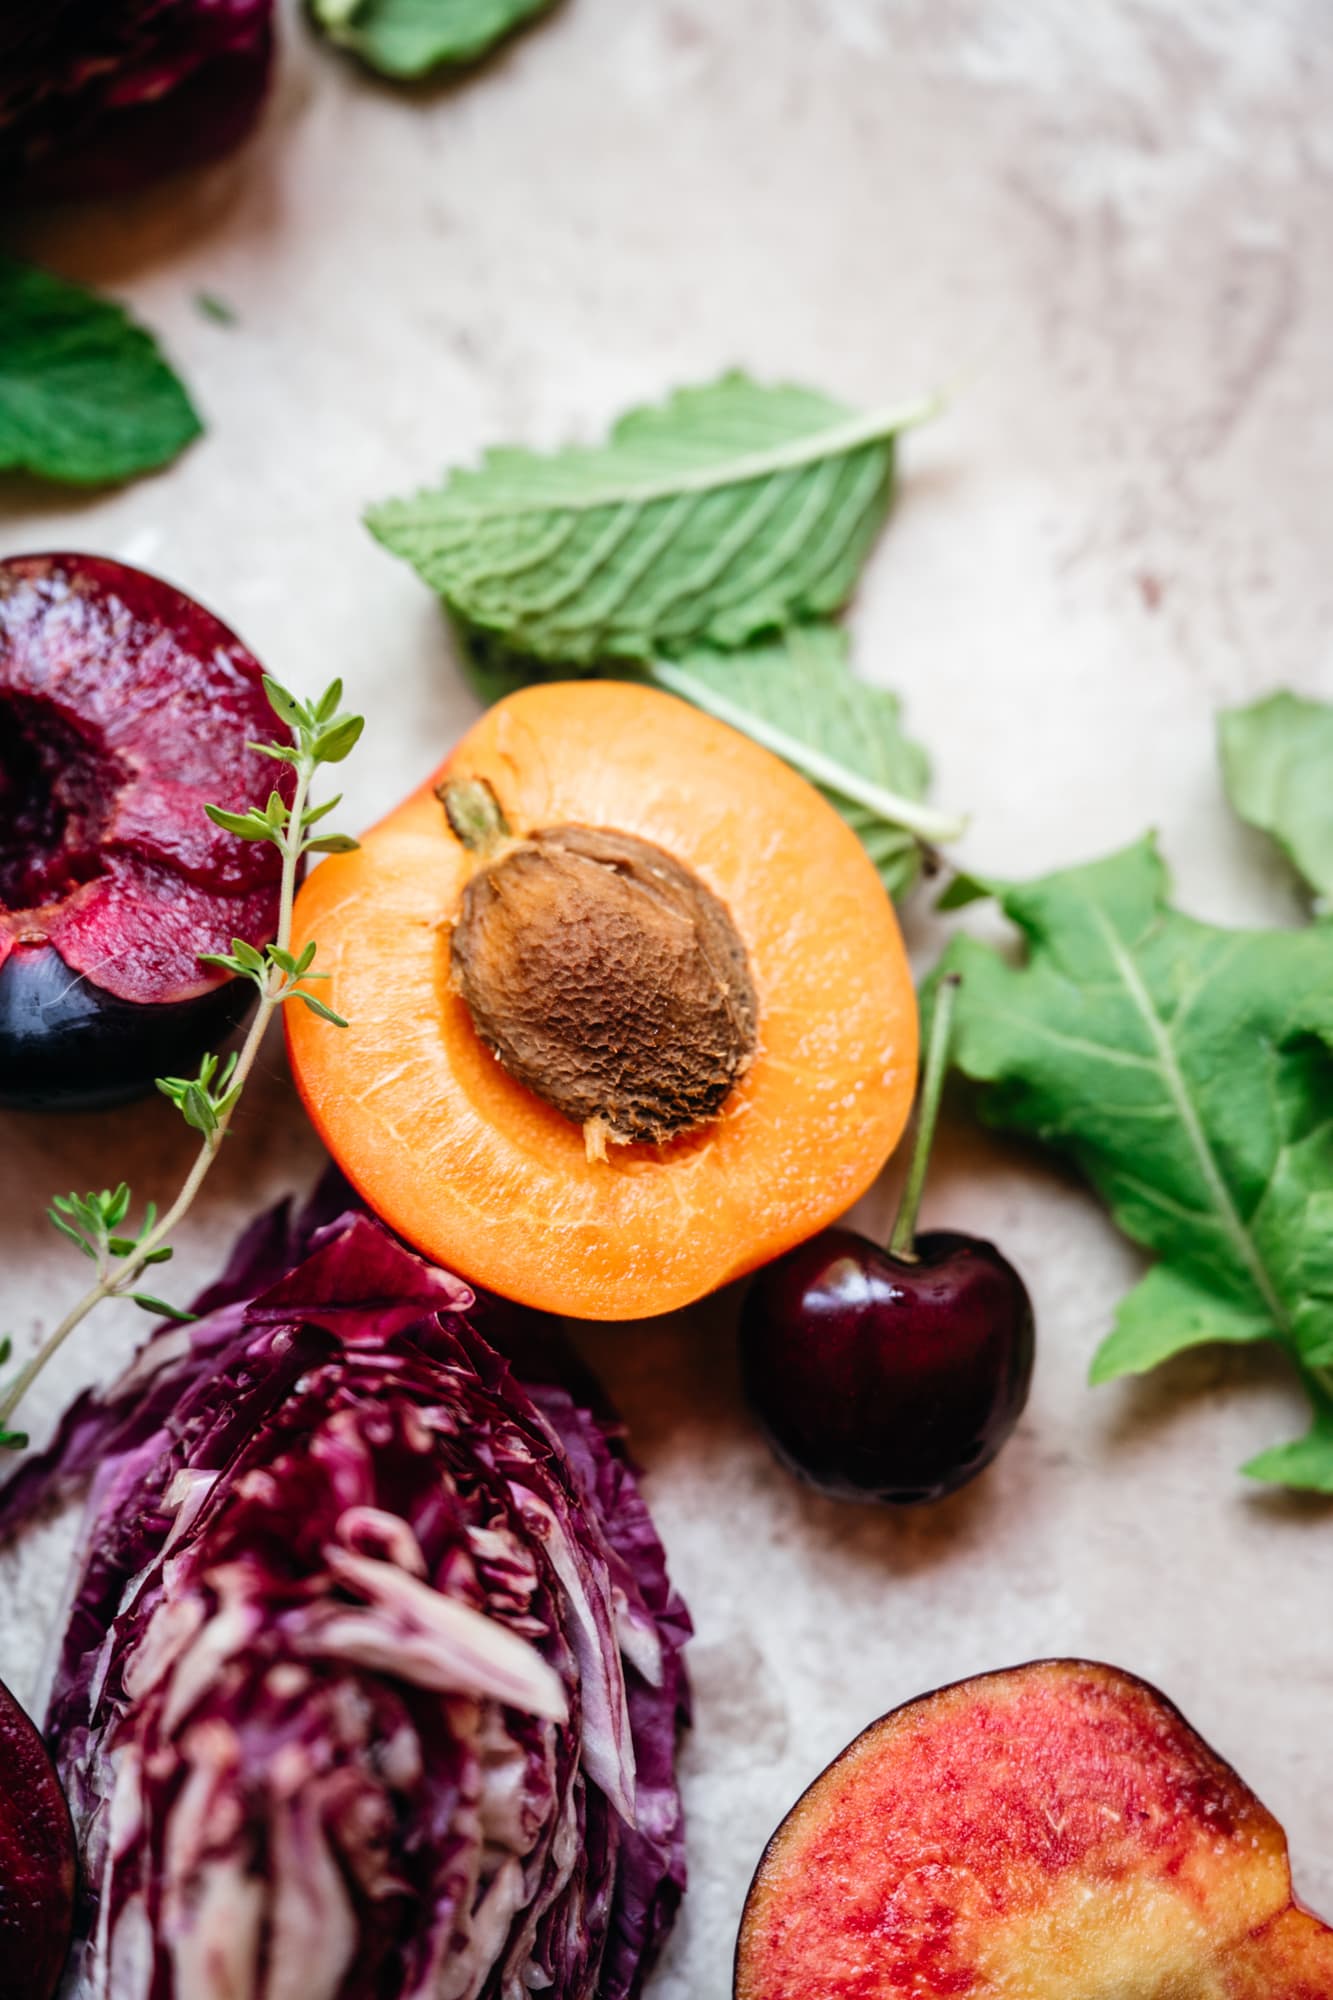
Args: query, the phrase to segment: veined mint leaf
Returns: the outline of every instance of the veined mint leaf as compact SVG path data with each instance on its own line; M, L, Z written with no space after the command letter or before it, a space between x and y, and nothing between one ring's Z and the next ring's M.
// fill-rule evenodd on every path
M1315 1407L1315 1427L1301 1448L1255 1461L1255 1475L1333 1489L1333 1434L1323 1408L1333 1347L1333 926L1293 931L1228 931L1195 920L1169 907L1167 874L1150 839L1103 861L1004 889L1000 902L1027 942L1027 961L1017 967L975 940L955 939L940 968L962 974L955 1028L955 1059L966 1074L986 1086L982 1110L991 1122L1044 1141L1069 1155L1108 1205L1119 1227L1159 1261L1121 1306L1115 1329L1093 1364L1095 1380L1151 1368L1172 1354L1204 1342L1275 1340L1299 1366Z
M133 323L120 307L48 273L0 256L0 469L21 469L58 481L86 485L122 480L167 464L201 431L201 424L184 389L148 333Z
M779 638L729 655L706 649L647 667L646 677L757 739L816 783L861 838L890 895L903 895L919 874L922 840L957 837L962 826L922 804L930 775L926 753L903 733L897 696L853 677L844 632L830 625L792 627Z
M778 637L731 653L700 647L677 661L659 661L640 667L614 663L601 674L650 682L691 702L759 741L812 780L859 835L891 896L902 896L919 873L923 843L956 838L963 823L923 803L929 777L927 754L903 733L896 695L855 679L849 665L846 633L831 624L792 627ZM482 699L493 702L536 680L568 677L560 670L518 655L490 637L457 624L456 636L469 680Z
M1231 802L1242 818L1274 839L1304 880L1321 909L1333 904L1333 705L1280 692L1250 706L1223 713L1219 728L1224 779Z
M541 456L518 448L491 451L479 470L453 472L440 490L371 508L367 525L387 547L410 562L462 619L536 659L590 667L608 658L671 658L703 643L730 649L797 620L834 612L845 602L892 499L895 436L933 412L928 401L865 417L818 393L796 387L764 387L733 373L711 386L677 392L666 404L622 417L607 445Z
M549 8L554 0L311 0L312 15L330 38L385 75L399 79L415 79L444 64L464 64L476 61L521 25Z

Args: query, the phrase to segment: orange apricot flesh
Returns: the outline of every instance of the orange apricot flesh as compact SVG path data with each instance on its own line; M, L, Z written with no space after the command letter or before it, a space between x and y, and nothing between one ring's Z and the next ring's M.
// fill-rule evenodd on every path
M843 1213L872 1183L899 1138L911 1107L917 1060L916 1000L893 908L862 846L838 813L796 772L742 735L665 693L630 683L535 685L503 700L477 723L439 770L365 837L359 852L330 859L314 870L297 899L295 949L316 938L326 1000L351 1023L343 1032L293 1006L287 1020L292 1069L312 1120L359 1193L407 1240L469 1280L531 1306L593 1319L625 1320L681 1307L767 1261ZM483 1043L451 978L451 931L475 863L448 825L438 788L460 779L486 781L518 834L574 823L638 837L685 865L726 906L747 952L758 1005L758 1049L716 1118L663 1144L610 1145L605 1159L590 1158L583 1130L506 1071Z
M806 1793L770 1843L749 1893L738 1946L735 2000L1203 2000L1329 2000L1333 1993L1333 1933L1294 1898L1286 1840L1276 1821L1165 1699L1145 1683L1113 1668L1074 1661L1047 1661L957 1684L909 1704L871 1726Z

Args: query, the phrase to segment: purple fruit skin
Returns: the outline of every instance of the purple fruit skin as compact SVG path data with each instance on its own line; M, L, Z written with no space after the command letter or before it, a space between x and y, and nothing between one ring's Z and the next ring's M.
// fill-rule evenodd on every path
M0 19L0 185L35 199L81 199L123 194L161 177L221 157L242 141L259 115L269 84L274 44L272 0L118 0L14 0Z
M831 1228L762 1270L746 1299L741 1318L741 1370L747 1398L779 1458L800 1477L830 1497L905 1505L937 1500L965 1484L989 1464L1011 1434L1027 1401L1036 1349L1031 1299L1019 1275L992 1244L954 1232L924 1233L916 1239L917 1263L901 1262L875 1243L847 1229Z
M0 1682L0 1988L5 2000L52 2000L68 1952L72 1926L75 1873L74 1839L69 1812L60 1784L36 1728L6 1688Z

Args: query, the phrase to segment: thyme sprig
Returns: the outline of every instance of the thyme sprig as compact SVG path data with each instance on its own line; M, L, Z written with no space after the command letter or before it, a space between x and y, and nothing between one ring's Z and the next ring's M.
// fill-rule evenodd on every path
M0 1397L0 1450L26 1448L27 1434L8 1427L15 1411L39 1374L82 1321L106 1299L128 1297L146 1311L182 1322L193 1316L138 1286L143 1272L173 1256L168 1239L188 1213L220 1149L272 1017L288 1001L297 1000L335 1027L348 1023L308 987L328 976L312 969L318 947L310 940L297 956L291 950L292 914L301 861L310 853L344 853L358 844L344 835L318 830L342 795L316 806L308 803L312 782L319 767L344 761L362 734L363 717L341 712L342 682L336 679L317 702L306 705L267 675L263 683L273 713L290 729L294 742L251 743L248 747L291 767L297 775L290 804L274 789L265 807L238 814L210 804L206 809L215 824L242 840L271 842L282 856L277 938L262 949L235 937L229 954L204 954L201 960L255 984L259 1001L241 1048L222 1061L215 1053L203 1056L195 1077L159 1077L156 1085L200 1139L199 1151L178 1195L163 1214L149 1201L136 1227L128 1221L133 1199L127 1183L97 1192L56 1196L47 1212L52 1225L96 1265L96 1281L43 1342ZM0 1366L9 1360L13 1343L0 1339Z

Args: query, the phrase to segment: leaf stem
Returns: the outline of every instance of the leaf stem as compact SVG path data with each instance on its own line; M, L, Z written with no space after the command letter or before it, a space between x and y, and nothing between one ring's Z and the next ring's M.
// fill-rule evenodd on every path
M731 700L674 663L654 660L648 670L654 681L747 735L802 772L814 782L875 813L880 818L929 843L957 840L966 829L966 821L884 788Z
M936 992L919 1105L917 1134L909 1171L888 1247L890 1255L904 1262L916 1262L914 1243L917 1218L930 1160L947 1068L953 1016L961 977L953 973L941 980Z
M188 1213L212 1166L230 1124L241 1089L256 1061L270 1019L284 997L288 981L279 967L271 966L229 1084L228 1100L216 1118L215 1128L204 1135L197 1157L174 1202L138 1242L132 1255L112 1273L108 1258L101 1256L99 1279L61 1321L23 1367L0 1399L0 1431L4 1431L32 1384L82 1321L104 1300L129 1294L156 1251ZM295 890L303 845L305 809L317 759L307 752L296 764L297 781L285 829L279 842L282 861L277 944L285 952L290 946Z

